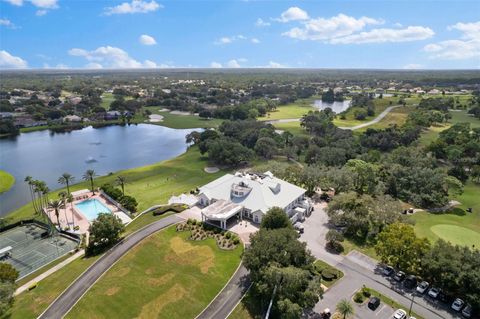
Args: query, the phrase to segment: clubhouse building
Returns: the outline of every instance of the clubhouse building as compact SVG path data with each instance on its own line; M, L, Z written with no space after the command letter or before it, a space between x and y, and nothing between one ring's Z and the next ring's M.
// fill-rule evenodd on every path
M233 175L227 174L199 188L198 203L202 207L201 214L202 220L219 226L225 230L230 222L236 222L241 219L248 219L256 223L260 223L263 217L271 207L281 207L289 217L293 223L299 220L303 220L313 209L311 202L305 196L306 190L302 188L277 178L270 172L266 172L262 174L254 173L244 173L238 172Z

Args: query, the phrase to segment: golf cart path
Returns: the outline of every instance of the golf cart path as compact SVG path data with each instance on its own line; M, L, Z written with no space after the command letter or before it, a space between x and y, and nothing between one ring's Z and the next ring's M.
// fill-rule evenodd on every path
M167 227L184 220L176 215L172 215L148 225L132 234L128 236L107 252L94 263L83 273L59 296L49 306L38 318L63 318L71 309L105 272L106 272L124 255L132 248L147 237Z
M397 105L393 106L388 107L374 119L368 122L360 124L355 126L345 127L339 127L340 129L349 130L357 130L377 123L383 119L388 113L394 109L403 106L401 105ZM264 122L271 124L280 123L299 122L301 118L291 118L289 119L268 120Z

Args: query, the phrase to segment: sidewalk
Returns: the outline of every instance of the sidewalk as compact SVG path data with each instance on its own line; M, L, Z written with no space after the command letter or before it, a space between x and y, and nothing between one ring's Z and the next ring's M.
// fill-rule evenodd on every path
M71 262L76 259L84 255L84 250L81 250L76 253L63 261L60 263L49 269L33 279L21 286L17 288L14 294L15 297L25 291L34 284L37 283L63 267Z

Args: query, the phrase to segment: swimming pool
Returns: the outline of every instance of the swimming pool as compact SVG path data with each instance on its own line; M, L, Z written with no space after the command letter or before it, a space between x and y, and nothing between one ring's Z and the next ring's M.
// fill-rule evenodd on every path
M88 199L74 205L82 212L82 214L86 216L89 221L93 220L97 217L99 213L111 213L111 210L107 207L100 201L97 199Z

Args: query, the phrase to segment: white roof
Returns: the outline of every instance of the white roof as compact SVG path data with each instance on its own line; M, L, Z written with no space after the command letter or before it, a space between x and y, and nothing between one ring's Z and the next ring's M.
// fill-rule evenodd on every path
M201 213L209 219L216 220L224 220L228 219L236 214L242 210L242 206L225 200L220 199L212 204L203 209Z
M275 177L269 171L264 174L248 174L236 173L235 175L227 174L199 188L201 196L202 193L210 199L220 200L221 199L241 205L253 212L258 211L265 213L271 208L276 206L284 209L291 203L304 194L306 190L297 186ZM244 195L237 195L242 192Z

